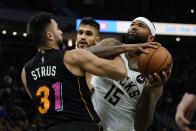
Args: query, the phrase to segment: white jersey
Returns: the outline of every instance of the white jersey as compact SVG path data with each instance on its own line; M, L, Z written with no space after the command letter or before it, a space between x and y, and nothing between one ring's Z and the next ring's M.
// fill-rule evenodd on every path
M143 76L138 72L132 70L128 68L128 62L124 55L121 55L126 65L128 72L128 77L125 79L121 81L116 81L108 78L96 76L93 76L92 79L91 83L94 87L95 91L92 97L92 101L95 109L99 116L101 120L101 124L106 130L106 128L110 131L134 131L134 120L137 109L138 104L139 104L144 86L145 80Z

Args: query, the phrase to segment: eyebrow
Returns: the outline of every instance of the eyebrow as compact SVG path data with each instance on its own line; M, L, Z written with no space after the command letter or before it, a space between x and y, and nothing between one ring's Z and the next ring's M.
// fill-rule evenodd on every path
M79 29L78 31L88 32L93 33L93 31L89 30L85 30Z
M82 31L86 31L93 32L90 30L78 29L79 32L79 30Z

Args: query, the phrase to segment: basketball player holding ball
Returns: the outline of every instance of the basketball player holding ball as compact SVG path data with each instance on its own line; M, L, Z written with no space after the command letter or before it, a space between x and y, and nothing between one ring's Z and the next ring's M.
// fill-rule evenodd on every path
M112 80L108 78L105 78L97 76L93 76L91 82L92 85L95 90L92 97L93 105L101 120L101 125L108 131L145 131L151 124L153 116L154 111L157 103L162 94L163 88L163 84L168 81L168 79L171 73L171 67L167 73L163 70L160 71L161 77L157 72L149 74L145 77L141 74L137 63L138 55L129 52L129 53L121 55L128 71L126 79L119 81ZM143 17L136 17L132 22L128 30L126 38L126 42L127 44L131 43L132 44L149 42L153 42L155 39L155 33L156 31L154 25L147 19Z
M127 77L126 70L124 64L117 64L116 60L122 61L118 58L114 58L113 60L107 60L99 58L94 55L88 51L81 49L66 51L59 50L59 45L62 44L63 37L62 32L59 28L58 24L55 20L52 15L46 12L42 12L37 14L30 18L28 22L27 27L28 36L32 43L37 47L38 51L33 58L26 63L22 70L21 77L23 84L27 92L34 102L35 110L40 117L44 128L48 131L101 131L102 129L99 123L99 118L93 107L91 100L91 95L86 82L85 75L87 71L92 74L99 75L104 77L108 77L114 79L120 80ZM143 47L152 47L147 42L146 44L130 45L119 46L113 47L114 49L110 51L107 51L107 53L114 50L120 49L121 53L128 51L139 52L143 52ZM87 35L92 34L87 31ZM117 68L122 66L125 68ZM100 46L98 50L102 49Z

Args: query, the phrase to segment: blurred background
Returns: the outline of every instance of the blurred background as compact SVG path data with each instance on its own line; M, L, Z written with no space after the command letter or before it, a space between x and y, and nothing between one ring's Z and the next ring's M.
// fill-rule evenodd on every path
M156 39L171 52L174 61L174 65L171 78L164 87L164 93L157 106L155 113L151 131L180 131L175 122L175 117L176 107L183 95L186 89L186 85L189 81L190 78L196 67L196 8L194 0L114 0L1 0L0 3L0 79L0 131L42 131L40 121L33 109L32 102L28 96L21 83L20 74L25 62L31 58L36 53L36 49L27 41L26 26L27 20L34 14L40 11L47 11L53 13L58 21L60 27L63 31L65 36L63 48L71 49L75 48L76 26L76 20L86 16L91 16L98 20L130 21L139 16L143 16L148 18L155 23L172 23L171 28L179 28L175 23L186 24L192 24L190 28L186 29L186 25L181 31L182 35L177 31L173 31L171 36L171 30L166 27L168 29L166 34L160 34L156 36ZM101 33L102 38L109 37L114 37L124 42L124 33L116 30L109 32L107 30ZM196 130L196 120L194 115L191 127Z

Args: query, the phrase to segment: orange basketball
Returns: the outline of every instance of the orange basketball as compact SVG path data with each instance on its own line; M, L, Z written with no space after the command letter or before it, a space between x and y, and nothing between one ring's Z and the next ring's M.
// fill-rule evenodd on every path
M152 48L146 48L145 50L149 51L148 52L148 54L141 53L138 57L137 62L140 72L145 76L155 73L155 72L159 74L161 71L165 71L168 75L169 71L170 70L171 70L173 65L173 61L172 57L170 53L167 49L162 46L161 46L156 49Z

